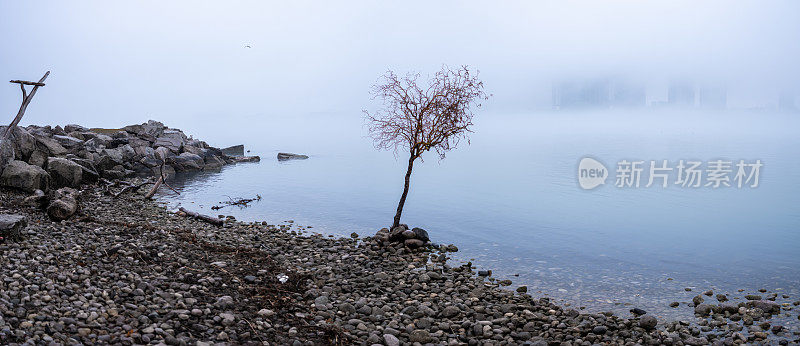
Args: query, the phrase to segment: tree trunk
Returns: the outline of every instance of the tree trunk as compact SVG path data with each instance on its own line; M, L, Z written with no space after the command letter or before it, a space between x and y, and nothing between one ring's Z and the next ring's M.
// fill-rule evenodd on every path
M407 171L405 177L405 182L404 189L399 202L393 224L391 230L398 226L399 226L402 212L407 195L409 190L410 178L412 172L414 157L412 154L409 159Z

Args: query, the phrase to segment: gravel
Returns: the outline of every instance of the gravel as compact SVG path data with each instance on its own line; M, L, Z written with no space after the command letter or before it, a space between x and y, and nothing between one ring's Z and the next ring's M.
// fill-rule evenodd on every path
M649 314L629 319L607 313L580 312L528 294L527 289L511 290L478 275L470 265L449 266L441 254L451 247L414 244L414 249L381 237L333 238L320 235L301 236L280 226L227 220L222 228L176 215L155 202L143 200L140 192L124 194L115 199L99 186L83 186L80 210L72 219L53 223L41 210L21 204L26 195L7 190L0 192L1 213L21 215L28 219L19 239L0 242L0 344L162 344L178 345L247 344L298 345L332 344L397 345L428 343L458 345L517 344L542 345L564 342L575 345L610 344L726 344L772 342L797 342L797 335L768 321L772 313L782 313L782 306L768 300L726 306L699 303L694 309L704 316L695 321L663 321Z

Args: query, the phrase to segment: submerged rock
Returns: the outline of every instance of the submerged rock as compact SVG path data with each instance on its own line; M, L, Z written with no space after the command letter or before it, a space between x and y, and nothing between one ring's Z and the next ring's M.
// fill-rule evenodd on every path
M306 159L310 158L306 155L290 153L284 153L282 152L277 154L277 158L279 161L292 160L298 160Z

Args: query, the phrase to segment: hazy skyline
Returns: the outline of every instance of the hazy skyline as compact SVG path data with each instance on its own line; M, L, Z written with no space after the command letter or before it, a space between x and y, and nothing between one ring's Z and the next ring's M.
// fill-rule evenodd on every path
M549 1L488 3L459 1L383 3L371 2L324 3L302 2L97 2L5 2L0 3L0 74L3 78L37 80L47 69L52 71L46 87L36 96L22 124L80 124L109 127L158 119L190 131L200 123L244 122L319 112L361 117L360 110L371 106L369 87L384 70L433 72L443 64L467 64L479 69L493 97L487 105L490 111L520 113L549 107L551 99L550 88L554 80L612 75L639 81L658 94L672 78L727 84L731 106L754 104L788 90L796 95L800 87L800 3L793 1L657 1ZM9 120L17 111L21 97L18 87L6 82L0 89L0 112Z

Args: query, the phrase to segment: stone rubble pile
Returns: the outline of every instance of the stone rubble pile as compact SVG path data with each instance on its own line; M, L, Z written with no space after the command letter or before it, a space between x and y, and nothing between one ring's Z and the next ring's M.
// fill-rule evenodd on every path
M162 170L166 176L182 171L216 170L229 163L257 161L258 157L235 157L224 154L222 150L185 134L181 130L167 127L160 122L151 120L146 123L127 126L121 129L91 129L78 125L54 126L13 127L9 143L2 143L3 162L1 162L0 186L12 187L31 193L37 190L47 191L51 188L66 187L78 187L82 184L96 182L99 178L116 179L140 175L160 175ZM5 127L0 127L0 133L5 132Z

